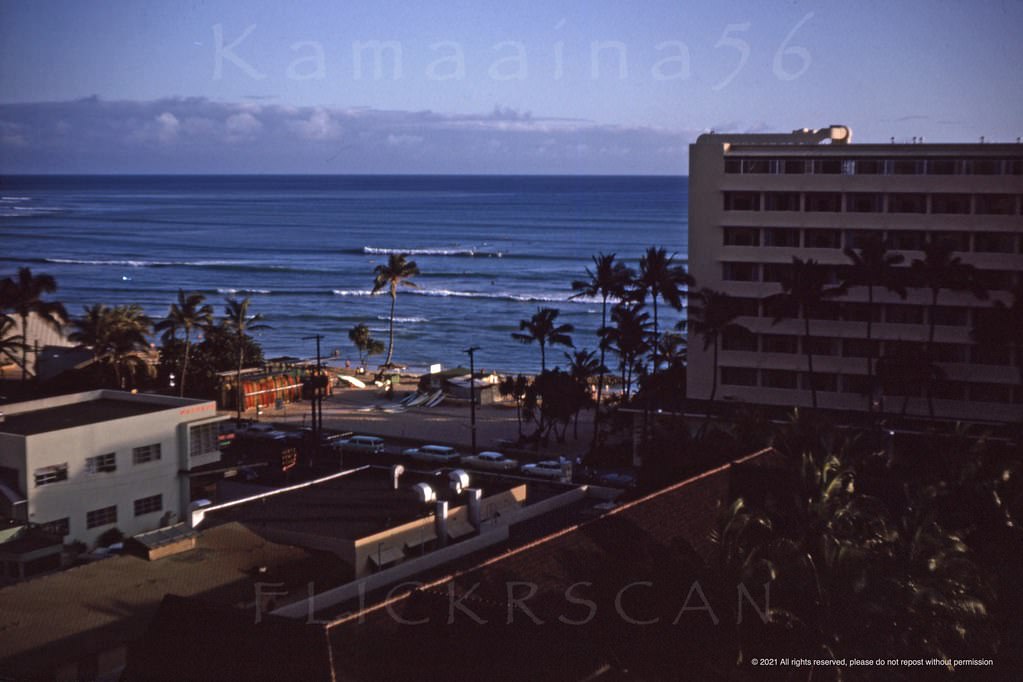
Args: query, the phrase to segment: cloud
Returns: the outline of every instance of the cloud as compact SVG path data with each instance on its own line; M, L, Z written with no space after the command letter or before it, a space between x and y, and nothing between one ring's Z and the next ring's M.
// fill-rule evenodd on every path
M108 101L94 97L66 102L0 104L0 173L396 173L685 173L687 145L702 131L607 125L580 119L548 117L503 106L477 114L355 108L304 107L253 101L223 102L199 98L168 98L151 101ZM74 132L62 135L54 134L57 129Z

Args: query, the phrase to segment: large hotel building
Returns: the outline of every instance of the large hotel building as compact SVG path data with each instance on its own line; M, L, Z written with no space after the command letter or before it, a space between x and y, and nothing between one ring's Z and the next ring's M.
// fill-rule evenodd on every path
M795 256L827 265L830 281L838 284L840 266L850 264L842 249L861 245L865 236L878 235L905 258L904 266L923 256L922 245L933 239L953 239L962 262L976 266L978 281L991 293L986 301L969 292L940 290L935 316L935 356L944 376L931 391L935 416L1013 421L1023 416L1023 392L1012 354L977 346L970 337L979 309L990 308L994 300L1010 301L1008 291L1023 273L1023 144L851 144L851 131L842 125L818 130L798 130L788 134L704 134L690 148L689 225L689 268L699 285L738 297L742 314L736 321L754 333L725 337L719 351L717 398L776 405L810 405L807 359L802 348L803 320L787 318L775 323L762 298L781 290L780 283ZM866 287L854 287L830 310L811 317L813 366L821 408L867 410ZM872 337L880 343L879 356L892 351L897 341L927 342L931 290L911 287L906 298L875 286ZM688 396L708 399L713 386L713 350L694 338L689 347ZM874 395L875 405L888 412L901 412L904 397ZM908 398L907 414L928 415L928 403L923 393Z

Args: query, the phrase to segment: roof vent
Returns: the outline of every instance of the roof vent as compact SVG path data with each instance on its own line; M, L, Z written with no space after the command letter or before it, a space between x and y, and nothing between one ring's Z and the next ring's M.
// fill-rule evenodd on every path
M413 486L412 490L416 493L417 497L422 503L427 504L434 502L436 499L436 495L432 487L426 483L419 483Z
M404 474L405 470L404 466L400 464L392 466L391 470L392 484L392 490L398 490L401 476Z
M455 469L448 474L449 482L449 486L456 495L469 487L470 481L468 473L460 469Z

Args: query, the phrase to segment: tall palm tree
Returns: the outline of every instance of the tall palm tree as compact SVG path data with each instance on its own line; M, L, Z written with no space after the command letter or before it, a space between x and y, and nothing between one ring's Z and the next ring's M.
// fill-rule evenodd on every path
M669 255L663 247L649 247L640 260L638 274L634 281L634 294L641 303L649 296L652 302L653 320L653 373L658 370L658 353L659 333L658 302L659 298L676 310L681 311L685 294L682 288L694 285L694 279L688 274L683 266L675 263L675 254Z
M181 371L179 396L184 397L191 347L191 335L193 330L206 328L213 323L214 311L212 305L204 303L205 298L202 294L193 292L186 294L183 290L179 289L177 302L171 304L169 311L166 317L155 325L154 331L166 331L173 338L178 329L183 330L185 347Z
M934 362L934 342L936 323L936 313L939 293L943 289L954 291L972 291L978 299L985 300L988 296L987 291L976 282L974 266L964 263L958 256L954 256L955 244L952 240L942 239L930 240L923 248L924 259L914 259L911 265L912 284L929 289L931 293L931 300L929 308L929 329L927 347L927 355ZM933 389L929 386L927 390L929 416L934 417Z
M42 321L59 331L68 316L64 307L60 302L43 300L43 295L54 293L57 289L56 280L51 275L45 274L33 275L29 267L21 267L14 278L7 278L0 283L0 312L11 311L21 319L22 347L22 385L27 379L27 356L28 352L27 333L28 318L33 313Z
M904 397L901 413L904 417L907 410L909 397L929 391L929 387L935 382L944 379L944 371L931 360L925 348L918 342L898 341L893 344L886 343L886 347L893 346L877 361L877 376L885 395L900 395Z
M538 308L537 312L529 320L520 320L519 326L520 332L514 332L510 335L518 341L525 344L538 343L541 355L541 373L546 371L545 350L548 345L562 345L574 348L570 334L574 331L574 326L569 323L558 325L556 321L561 311L551 308Z
M583 296L594 297L599 296L602 302L601 317L601 329L607 326L608 299L622 300L636 273L616 259L616 254L600 254L592 257L594 269L586 268L587 279L572 281L572 289L577 292L571 298ZM600 374L597 387L596 408L594 419L594 438L596 438L606 365L606 346L600 343Z
M607 369L597 357L596 352L585 349L580 349L571 353L565 352L564 356L568 364L568 373L580 386L583 398L581 406L585 407L593 404L591 387L594 377L602 378ZM578 420L579 412L576 412L574 424L574 437L578 439Z
M115 384L118 389L126 388L123 380L125 372L133 373L146 363L136 354L147 347L146 337L152 322L137 304L118 306L111 308L102 304L84 308L84 315L71 321L74 328L68 339L77 343L79 348L88 348L92 350L94 365L99 371L104 363L113 371Z
M392 360L394 337L395 308L398 285L414 288L418 286L409 279L420 274L417 264L413 261L406 260L406 254L390 254L386 265L382 264L374 268L375 276L372 293L376 294L387 287L391 298L389 332L389 344L384 365L390 367Z
M15 325L14 319L6 314L0 317L0 366L4 365L9 360L16 364L20 364L18 357L18 353L23 350L24 342L24 336L19 334L11 334Z
M734 333L750 333L747 328L734 321L741 313L736 299L725 293L702 287L696 295L696 301L689 304L687 312L688 320L694 333L702 338L704 351L713 346L713 368L712 389L709 399L710 403L714 401L718 384L718 359L720 340L724 335Z
M241 381L241 372L244 362L245 338L248 332L264 329L271 329L269 325L262 323L263 317L260 313L249 315L250 298L246 297L240 301L232 297L226 300L224 325L235 337L237 348L236 396L237 402L237 422L241 420L244 399Z
M813 407L817 408L817 395L811 343L810 316L814 311L818 310L831 299L844 293L844 286L832 287L827 286L827 270L811 258L805 261L793 256L791 270L785 274L781 282L782 292L765 297L764 301L767 306L777 306L778 311L772 323L776 324L787 317L802 318L804 322L803 338L802 340L807 361L808 373Z
M844 248L844 253L851 262L845 271L844 286L865 286L867 290L867 305L866 338L868 346L867 369L868 385L872 394L867 396L868 411L873 411L874 367L876 360L876 349L872 339L872 325L875 307L874 288L880 286L899 295L902 299L906 299L906 290L903 284L902 270L896 267L905 261L902 255L888 253L886 242L877 236L870 236L858 251L850 247Z
M611 317L612 325L600 329L601 343L619 356L621 379L625 391L624 398L628 400L630 393L633 373L639 358L649 349L649 332L651 325L648 313L642 310L642 304L632 304L620 303L612 309Z

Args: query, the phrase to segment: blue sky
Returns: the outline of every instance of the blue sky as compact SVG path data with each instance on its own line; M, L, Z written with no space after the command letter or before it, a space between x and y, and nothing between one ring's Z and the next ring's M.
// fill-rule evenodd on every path
M147 2L120 0L72 2L0 0L0 172L334 172L685 173L687 145L703 130L786 130L840 123L852 126L856 142L923 136L929 141L1014 140L1023 133L1022 0L897 0L892 2L770 1L670 2L666 1L428 2Z

